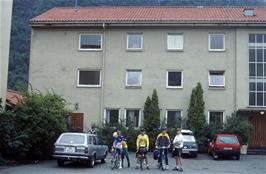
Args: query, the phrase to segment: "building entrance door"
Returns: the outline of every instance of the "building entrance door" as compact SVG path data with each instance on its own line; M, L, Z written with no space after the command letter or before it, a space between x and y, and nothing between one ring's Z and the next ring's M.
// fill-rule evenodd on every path
M70 127L72 131L79 132L83 132L83 127L84 117L84 113L71 113L70 116Z
M266 148L266 115L257 115L250 117L250 121L254 127L254 129L250 136L249 143L249 148Z

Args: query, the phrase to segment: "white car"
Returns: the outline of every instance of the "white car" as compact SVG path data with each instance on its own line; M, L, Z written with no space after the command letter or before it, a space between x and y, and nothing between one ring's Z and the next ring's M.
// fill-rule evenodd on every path
M184 138L183 141L183 145L182 154L187 154L193 157L197 157L198 150L198 146L196 140L192 131L190 130L186 130L182 129L181 132Z

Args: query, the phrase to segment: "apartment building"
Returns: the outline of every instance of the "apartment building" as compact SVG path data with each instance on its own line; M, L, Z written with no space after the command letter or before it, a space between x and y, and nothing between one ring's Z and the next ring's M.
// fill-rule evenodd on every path
M115 123L124 120L126 124L133 121L136 127L142 126L144 101L151 95L153 88L158 91L161 120L172 126L182 127L183 121L187 116L187 111L192 90L199 81L204 89L205 112L207 123L223 124L228 116L235 111L251 120L255 127L254 140L249 144L256 146L266 146L266 123L266 71L266 7L247 8L243 7L82 7L80 8L54 8L30 20L32 30L29 81L35 89L42 91L52 90L61 95L69 102L69 106L74 110L72 116L84 130L94 123Z
M12 4L13 1L11 0L7 1L0 1L0 99L1 97L3 102L2 105L5 106L5 98L7 87L8 66L9 54L10 36L11 24Z

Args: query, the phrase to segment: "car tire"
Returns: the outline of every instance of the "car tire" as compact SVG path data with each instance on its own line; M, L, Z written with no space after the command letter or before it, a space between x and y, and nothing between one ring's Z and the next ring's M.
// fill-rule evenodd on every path
M197 158L197 153L193 153L192 156L193 158Z
M57 165L60 167L64 166L64 161L60 159L57 160Z
M92 156L91 159L88 160L88 166L91 168L93 168L95 164L95 156Z
M217 156L214 152L213 155L213 159L216 160L219 158L218 155Z
M240 160L240 155L237 155L236 158L236 160Z
M107 151L104 156L101 160L101 163L106 163L107 153Z

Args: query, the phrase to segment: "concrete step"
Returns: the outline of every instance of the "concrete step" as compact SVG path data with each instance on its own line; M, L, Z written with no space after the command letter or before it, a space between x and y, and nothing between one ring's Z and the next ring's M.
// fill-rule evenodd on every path
M266 148L260 148L256 149L248 149L247 152L248 155L266 155Z

